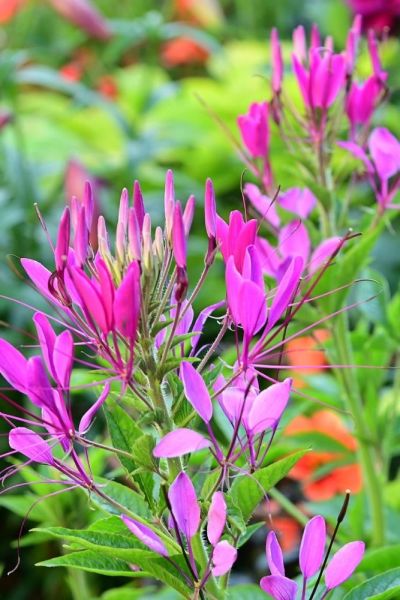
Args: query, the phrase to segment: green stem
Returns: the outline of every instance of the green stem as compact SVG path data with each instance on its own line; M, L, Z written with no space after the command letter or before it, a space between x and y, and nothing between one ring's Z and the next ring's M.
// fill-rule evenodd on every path
M355 432L358 439L358 458L363 471L364 484L370 508L373 528L372 535L372 544L376 546L384 545L385 530L381 481L377 471L377 464L375 453L370 443L371 436L368 424L364 416L364 408L355 374L348 368L336 370L336 375L341 385L347 408L351 412L355 426ZM332 330L333 339L338 361L342 365L350 365L354 364L353 360L351 343L349 335L349 327L347 313L341 313L335 320Z

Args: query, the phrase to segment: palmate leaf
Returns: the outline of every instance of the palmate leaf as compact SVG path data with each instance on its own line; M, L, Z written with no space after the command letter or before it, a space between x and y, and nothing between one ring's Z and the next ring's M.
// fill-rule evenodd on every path
M248 520L259 503L270 488L276 485L279 481L285 477L298 460L308 452L308 448L291 454L260 470L251 475L244 475L236 478L231 488L231 496L242 512L244 520Z
M344 598L344 600L397 600L400 596L400 568L396 568L375 576L352 589Z
M260 587L254 584L242 584L233 586L229 590L227 596L227 600L267 600L270 596L263 592Z

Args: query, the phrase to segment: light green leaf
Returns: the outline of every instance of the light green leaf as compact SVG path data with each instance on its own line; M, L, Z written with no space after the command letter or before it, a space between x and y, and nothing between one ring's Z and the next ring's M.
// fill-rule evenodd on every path
M377 575L354 588L345 596L344 600L397 600L400 596L400 568L395 568L384 573Z
M400 544L388 546L367 551L359 568L363 571L371 571L377 573L382 573L396 567L400 567Z

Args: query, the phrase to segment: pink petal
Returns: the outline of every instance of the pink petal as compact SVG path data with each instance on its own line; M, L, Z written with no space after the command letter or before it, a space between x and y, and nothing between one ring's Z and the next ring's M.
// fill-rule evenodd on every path
M299 553L299 561L300 569L305 578L310 578L318 572L322 564L325 552L326 534L326 526L324 518L318 514L308 522L304 530Z
M137 328L140 311L140 271L138 263L135 260L129 267L120 286L115 293L114 308L114 312L115 324L120 333L128 338L132 341L136 338Z
M31 460L35 462L51 465L54 461L51 450L47 443L37 434L24 427L18 427L11 430L9 434L9 444L11 448L26 456Z
M185 229L183 221L181 206L179 202L175 203L173 215L172 238L172 244L174 256L177 266L183 269L187 268L186 267L187 253L187 247Z
M145 211L143 197L139 182L136 180L134 181L133 196L133 207L140 230L142 230Z
M207 179L205 189L204 211L205 217L205 225L208 238L216 238L217 232L217 228L216 221L217 223L216 205L215 194L213 184L211 179Z
M331 238L324 240L314 251L311 257L308 268L309 273L313 274L328 261L328 260L339 247L341 241L340 237L335 236Z
M267 561L271 575L284 576L285 572L282 551L274 531L269 531L266 541L266 553Z
M0 339L0 372L4 378L8 381L13 388L23 393L27 393L26 377L27 361L23 355L9 343L6 340Z
M255 334L262 328L266 321L267 315L267 303L265 293L257 284L249 280L245 280L241 283L238 300L239 304L238 308L239 312L240 322L243 328L246 338L250 339Z
M300 256L305 264L308 259L311 245L309 235L306 227L300 220L296 220L289 223L289 224L282 228L279 234L279 249L283 258L289 257Z
M168 492L168 496L171 506L172 511L178 527L187 539L191 539L197 532L200 524L200 508L197 499L196 493L190 478L182 471L176 478L170 487Z
M296 600L297 592L297 584L289 579L288 578L276 575L273 575L262 578L260 582L260 587L275 600Z
M54 346L53 357L54 370L56 377L56 381L65 389L69 388L71 374L73 363L74 345L72 336L69 330L65 330L56 338Z
M153 455L158 458L170 458L179 457L189 453L192 453L208 447L211 445L210 441L200 434L192 430L185 428L179 428L170 432L163 437L153 450Z
M70 234L70 210L67 206L63 212L60 222L58 232L56 245L55 250L55 263L57 271L62 271L65 267L68 255L69 250Z
M275 204L272 199L265 195L263 195L259 188L254 184L250 183L246 183L244 187L244 193L250 201L253 206L262 217L265 220L270 223L273 227L278 228L280 224L280 218L276 210Z
M99 281L99 286L103 305L108 325L112 330L114 326L114 315L113 308L115 296L115 289L112 277L104 260L96 257L95 265Z
M185 206L182 217L184 228L184 232L186 237L189 235L193 220L195 211L195 197L192 195L190 195Z
M325 571L325 579L326 587L330 590L340 585L351 576L363 557L365 549L365 544L360 541L356 541L347 544L334 554Z
M220 539L226 524L227 508L223 492L218 491L213 494L210 507L208 513L207 532L207 536L211 544L215 546Z
M258 394L254 401L249 413L248 422L249 428L254 436L270 428L275 428L281 417L288 403L290 395L292 380L288 378L281 383L277 383L272 385Z
M101 407L109 395L110 387L108 381L105 385L101 394L95 403L86 412L82 417L80 421L78 430L80 435L84 435L90 428L92 424L94 418L98 411Z
M31 280L43 296L51 301L51 302L59 304L58 302L51 293L48 286L49 280L51 276L51 272L47 269L40 263L34 260L26 258L22 258L21 263L24 269Z
M307 188L291 188L278 197L278 202L284 209L294 213L303 219L307 218L314 208L316 206L317 200L314 194Z
M151 529L145 525L125 515L120 515L124 523L133 534L145 545L153 551L162 556L168 557L169 555L168 551L159 536Z
M110 332L110 324L107 319L105 308L100 295L96 287L83 270L76 267L70 270L71 277L73 284L80 299L80 304L92 328L96 328L97 325L106 336Z
M213 412L212 402L206 385L202 377L190 363L186 362L182 362L180 372L181 378L183 382L185 395L187 399L202 419L207 423L211 420Z
M53 406L53 392L45 371L42 360L39 356L34 356L29 359L25 369L27 392L30 399L33 403L41 408L45 408L46 407L51 409Z
M279 284L276 292L269 312L267 326L269 331L282 316L292 301L300 282L301 275L303 270L303 261L301 257L294 257L291 261L284 275Z
M239 311L240 299L240 290L243 280L243 278L235 266L234 257L230 256L227 262L225 273L227 297L228 305L232 319L237 326L240 322L241 318Z
M378 174L381 179L386 180L396 174L400 169L400 143L395 136L392 135L389 130L383 127L376 127L371 133L368 140L369 149Z
M56 340L56 335L47 317L42 313L35 313L33 320L34 321L43 357L48 370L52 375L54 379L56 379L53 360L54 345Z
M214 548L212 556L212 560L213 566L211 570L214 576L221 576L227 573L232 567L237 557L237 550L230 544L225 540L219 542Z

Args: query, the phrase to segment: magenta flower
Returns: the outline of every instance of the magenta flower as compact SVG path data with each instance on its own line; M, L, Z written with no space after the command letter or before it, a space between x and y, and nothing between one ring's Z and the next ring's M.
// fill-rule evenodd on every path
M356 130L358 125L368 127L377 104L382 93L382 86L375 76L371 76L362 84L352 83L346 99L346 111L351 127L351 138L355 139Z
M263 158L267 157L269 148L269 134L268 115L269 109L267 101L262 103L255 103L251 104L247 114L238 117L238 124L241 134L243 143L249 154L253 158Z
M207 536L211 544L215 546L219 541L225 528L227 515L227 508L223 493L219 491L214 493L211 500L211 503L208 514L207 531Z
M169 500L173 517L179 529L184 535L188 541L197 533L200 523L200 509L194 487L189 477L182 471L176 478L170 487L168 493Z
M221 576L226 574L232 567L237 557L237 550L227 541L224 540L217 543L213 550L212 557L212 569L211 571L214 576Z
M306 598L307 580L317 574L324 562L326 539L326 527L324 518L318 515L312 518L307 524L304 531L300 547L299 558L300 569L303 576L303 588L302 598ZM271 575L262 578L259 586L275 600L296 600L298 591L297 584L286 577L283 560L283 555L275 533L271 530L267 536L266 547L266 556ZM324 598L330 590L340 585L350 577L362 559L364 552L364 542L353 542L347 544L334 555L326 567L325 576L326 590L322 597Z
M289 188L284 192L279 194L276 199L276 203L273 202L273 199L263 194L258 187L258 186L252 183L246 183L244 187L244 192L253 206L265 221L269 222L274 228L278 229L281 222L280 218L276 210L276 206L280 206L287 211L295 214L302 219L307 218L317 204L317 200L314 194L307 188Z
M310 50L310 63L308 71L303 65L294 53L292 60L293 68L303 99L305 106L313 111L316 109L321 109L325 111L334 103L339 93L344 89L346 70L346 63L344 55L338 54L333 54L331 51L314 48Z
M221 217L217 216L217 240L220 245L220 249L226 264L230 256L233 256L236 268L240 272L242 272L244 259L247 248L255 243L258 225L255 218L245 222L241 213L235 210L230 213L228 225Z
M368 147L370 159L364 149L353 142L338 142L338 145L352 153L358 159L364 163L369 181L373 189L381 211L394 206L392 202L400 186L400 142L386 128L378 127L373 130L368 139Z
M201 450L210 446L211 442L207 440L204 436L190 429L184 428L178 428L168 433L158 442L153 451L153 455L157 458L171 458L178 457Z
M347 544L334 554L325 571L325 581L327 590L331 590L340 585L350 577L361 561L365 550L365 544L360 541L356 541Z
M284 64L283 63L282 52L279 39L279 35L277 29L273 28L271 31L270 41L271 39L271 54L272 76L272 89L275 94L279 95L281 91L283 75Z
M196 411L205 422L208 423L212 417L213 411L211 400L206 384L201 376L191 363L183 361L181 365L180 374L184 387L185 395L188 400Z
M24 427L16 427L10 431L9 438L9 444L11 448L19 452L30 459L31 461L43 464L54 465L54 459L50 447L39 435Z

